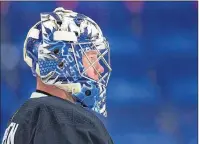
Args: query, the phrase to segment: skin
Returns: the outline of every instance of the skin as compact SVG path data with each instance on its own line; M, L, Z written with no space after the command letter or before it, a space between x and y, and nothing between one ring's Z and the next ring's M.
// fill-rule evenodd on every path
M98 55L97 51L91 50L93 51L86 52L87 57L84 55L82 58L83 66L87 69L86 74L89 77L95 80L99 80L99 76L96 70L100 73L103 73L104 71L104 69L100 64L98 60L93 66L95 67L95 69L92 67L88 68L90 66L90 62L87 60L89 59L92 62L96 61L98 56ZM56 96L66 100L70 101L74 103L75 101L71 95L63 90L57 87L52 85L48 85L44 84L38 76L37 77L37 83L36 87L37 89L48 93L54 96ZM87 58L88 56L88 59Z
M90 51L86 53L87 54L87 58L86 55L84 55L82 59L83 65L87 70L86 71L86 75L91 78L97 81L98 79L99 81L99 76L98 74L99 72L100 74L104 72L104 69L99 62L100 61L95 62L98 58L98 54L97 51L93 50ZM94 61L95 63L93 66L94 67L89 67ZM94 68L95 66L95 70ZM96 72L98 71L98 73Z

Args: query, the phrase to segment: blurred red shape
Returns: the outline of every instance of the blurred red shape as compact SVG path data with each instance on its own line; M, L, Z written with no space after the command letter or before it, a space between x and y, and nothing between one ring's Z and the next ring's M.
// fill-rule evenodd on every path
M124 1L124 3L126 7L130 12L135 13L141 13L143 8L144 2L142 1Z
M6 1L2 1L0 2L1 8L1 15L6 15L8 12L10 4L11 3Z
M57 1L56 4L57 6L62 7L65 9L72 10L76 9L76 8L78 5L78 1Z

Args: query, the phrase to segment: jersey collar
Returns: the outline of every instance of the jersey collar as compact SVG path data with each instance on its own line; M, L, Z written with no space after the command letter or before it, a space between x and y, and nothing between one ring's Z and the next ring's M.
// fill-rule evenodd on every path
M36 92L33 92L30 98L38 98L43 97L52 96L52 95L46 92L40 90L36 90Z

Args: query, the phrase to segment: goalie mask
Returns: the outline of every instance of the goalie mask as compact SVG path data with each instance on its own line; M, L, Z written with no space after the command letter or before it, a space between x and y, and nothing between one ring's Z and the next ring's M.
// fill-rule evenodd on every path
M57 8L53 13L41 13L41 20L30 29L24 44L24 60L31 68L34 76L38 75L41 79L43 83L50 85L54 85L64 90L72 95L76 102L105 116L107 115L106 108L106 89L111 70L110 63L110 52L109 45L105 38L104 38L100 28L93 20L86 16L61 8Z

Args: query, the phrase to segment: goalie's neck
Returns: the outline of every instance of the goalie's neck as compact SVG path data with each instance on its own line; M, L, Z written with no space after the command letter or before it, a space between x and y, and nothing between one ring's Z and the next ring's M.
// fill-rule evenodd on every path
M37 77L37 84L36 88L38 92L39 91L48 95L55 96L69 101L74 103L75 101L72 96L73 95L71 95L63 90L53 85L47 85L43 83L39 77Z

